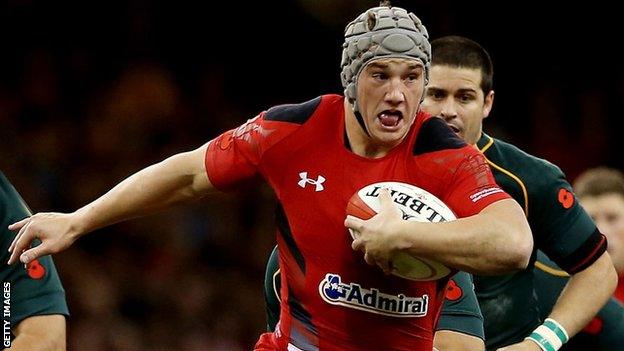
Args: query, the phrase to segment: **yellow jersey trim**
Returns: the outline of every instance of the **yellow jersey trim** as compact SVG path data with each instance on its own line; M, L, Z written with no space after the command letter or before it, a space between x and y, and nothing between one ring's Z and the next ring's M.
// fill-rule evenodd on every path
M570 275L566 272L562 270L551 267L541 262L537 261L535 263L535 267L551 275L557 276L560 277L569 277Z
M529 213L529 208L528 193L526 187L523 182L519 177L507 170L499 166L490 160L486 156L486 160L490 166L496 169L516 181L519 185L522 191L524 199L524 209L525 215L528 219ZM485 152L493 145L494 139L486 135L489 139L488 143L482 148L480 150L485 156Z

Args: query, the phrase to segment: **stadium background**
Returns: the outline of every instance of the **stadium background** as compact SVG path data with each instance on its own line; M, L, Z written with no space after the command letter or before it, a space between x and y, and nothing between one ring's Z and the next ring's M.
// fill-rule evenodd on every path
M5 0L0 3L0 167L35 211L69 211L85 204L133 172L177 152L192 149L275 104L298 102L329 92L340 93L339 66L343 25L377 1L302 0L244 3L126 1L52 2L29 0ZM269 188L243 189L236 196L222 195L161 214L104 229L79 241L72 249L55 257L72 313L68 333L70 350L248 350L265 324L261 285L265 261L274 242L272 226L273 200ZM618 151L624 96L624 68L619 55L622 30L618 12L597 2L577 7L541 1L487 3L443 1L393 1L394 5L408 8L422 18L432 38L455 33L481 41L494 58L496 103L485 129L561 166L572 180L585 167L607 164L622 169L624 162Z

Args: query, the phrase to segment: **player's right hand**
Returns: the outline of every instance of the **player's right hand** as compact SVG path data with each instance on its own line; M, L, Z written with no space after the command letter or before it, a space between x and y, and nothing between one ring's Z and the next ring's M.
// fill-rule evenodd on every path
M389 190L384 188L379 194L380 206L379 213L367 220L361 219L347 214L344 225L358 233L352 243L352 249L355 251L361 251L365 254L364 259L370 265L377 265L388 275L392 270L391 258L396 248L396 240L393 238L397 235L396 224L402 221L400 211L394 206Z
M26 264L33 260L42 256L59 252L69 247L78 238L78 232L73 224L73 214L55 213L38 213L10 225L9 224L8 229L14 231L19 231L8 250L11 254L8 264L13 264L19 259L22 263ZM30 247L35 239L39 239L42 243L35 247Z

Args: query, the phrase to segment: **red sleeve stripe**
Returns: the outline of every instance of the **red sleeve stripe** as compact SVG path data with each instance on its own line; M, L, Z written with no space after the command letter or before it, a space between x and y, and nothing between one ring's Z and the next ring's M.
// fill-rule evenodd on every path
M592 265L607 249L607 238L601 233L596 230L596 232L599 236L599 240L588 255L586 255L584 259L577 264L566 270L568 273L573 274L579 272ZM575 254L581 250L577 250L573 255L579 257Z

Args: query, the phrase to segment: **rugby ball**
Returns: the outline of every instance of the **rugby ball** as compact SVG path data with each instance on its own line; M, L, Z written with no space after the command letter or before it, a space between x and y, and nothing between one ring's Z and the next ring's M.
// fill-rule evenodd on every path
M380 207L379 196L381 189L387 188L390 192L393 203L400 211L404 220L427 222L443 222L457 219L452 210L434 195L416 186L400 182L381 182L368 185L359 190L352 196L347 205L347 214L364 219L369 219L378 213ZM418 281L427 281L436 280L446 277L452 272L450 268L436 261L414 256L404 252L397 252L392 261L392 274L407 279ZM358 232L348 228L353 239L357 238Z

